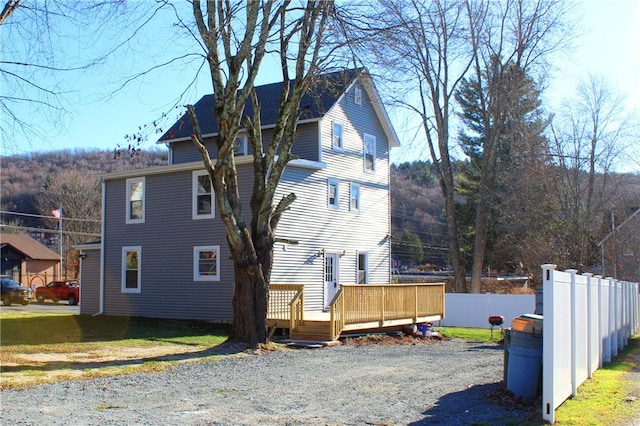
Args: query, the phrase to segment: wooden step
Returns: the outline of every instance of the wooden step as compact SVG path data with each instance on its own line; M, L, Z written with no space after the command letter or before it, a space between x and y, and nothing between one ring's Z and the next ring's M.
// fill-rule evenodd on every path
M330 322L324 321L310 321L306 320L301 324L300 324L296 330L291 332L291 337L297 340L328 341L331 341L331 333Z

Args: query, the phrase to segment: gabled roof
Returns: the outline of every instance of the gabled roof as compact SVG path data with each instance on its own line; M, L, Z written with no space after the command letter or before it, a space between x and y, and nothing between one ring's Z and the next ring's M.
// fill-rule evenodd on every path
M363 69L353 69L321 75L313 89L304 95L300 104L300 121L315 121L321 119L340 99L356 80L361 77L369 80L364 86L373 102L375 110L387 133L391 146L399 146L398 139L367 72ZM261 123L263 128L273 127L277 120L280 97L284 83L280 82L260 86L256 86L256 93L261 106L260 113ZM210 94L202 97L194 106L195 111L200 123L202 135L206 137L215 136L218 132L218 126L213 113L215 96ZM158 143L169 143L188 139L193 132L193 128L188 117L185 112L176 123L169 128L158 141ZM244 116L253 116L253 108L250 101L245 106Z
M3 234L0 234L1 247L10 246L32 260L60 260L60 255L43 245L26 234Z

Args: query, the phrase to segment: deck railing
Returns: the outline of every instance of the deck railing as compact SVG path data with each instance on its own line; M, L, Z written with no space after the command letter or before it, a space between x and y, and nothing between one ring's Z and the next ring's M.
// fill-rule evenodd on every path
M424 283L426 284L354 285L341 285L330 305L329 311L331 339L336 340L344 329L356 329L359 325L362 329L420 322L426 320L443 319L445 312L445 285L441 283ZM297 329L304 321L304 284L270 284L269 299L268 321L271 327Z
M303 320L304 304L304 284L270 284L269 289L269 298L267 318L271 325L286 328L290 328L290 322L294 320L294 326Z
M385 323L395 320L413 319L415 323L421 318L436 316L444 317L444 283L430 283L428 284L359 285L341 285L342 297L341 306L336 307L341 311L344 325L378 322L381 328Z
M344 300L344 294L341 287L336 293L330 305L330 326L331 340L336 340L339 336L341 332L344 328L345 323Z

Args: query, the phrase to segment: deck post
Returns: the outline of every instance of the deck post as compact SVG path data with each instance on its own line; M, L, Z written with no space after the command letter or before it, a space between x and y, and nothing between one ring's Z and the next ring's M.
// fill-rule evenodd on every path
M380 298L381 296L380 304L381 308L380 317L380 321L379 323L381 328L383 326L385 319L385 287L383 286L381 287Z
M415 324L417 322L418 314L418 286L416 285L414 285L414 317L413 319Z

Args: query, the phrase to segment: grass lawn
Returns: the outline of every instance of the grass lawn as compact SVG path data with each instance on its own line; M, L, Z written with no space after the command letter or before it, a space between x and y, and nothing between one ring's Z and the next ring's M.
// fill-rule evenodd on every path
M630 425L632 421L640 418L640 369L640 335L636 335L611 363L604 364L603 368L596 371L592 378L583 383L578 389L577 396L566 401L557 409L555 417L557 425L585 426L592 425ZM490 330L478 328L446 327L437 328L443 336L481 342L499 341L503 338L499 329L494 329L492 340Z
M228 338L228 329L223 326L204 322L124 317L19 313L15 314L2 313L0 317L0 388L30 385L51 381L88 378L129 373L159 371L180 360L219 356L230 352L229 347L219 347Z

